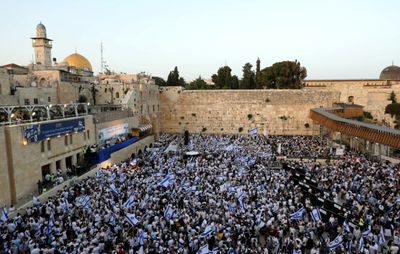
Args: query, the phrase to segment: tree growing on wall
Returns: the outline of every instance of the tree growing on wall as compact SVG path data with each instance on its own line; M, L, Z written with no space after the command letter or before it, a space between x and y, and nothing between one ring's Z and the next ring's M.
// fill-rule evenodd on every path
M395 95L394 91L392 91L389 97L389 101L391 101L393 103L397 103L396 93Z

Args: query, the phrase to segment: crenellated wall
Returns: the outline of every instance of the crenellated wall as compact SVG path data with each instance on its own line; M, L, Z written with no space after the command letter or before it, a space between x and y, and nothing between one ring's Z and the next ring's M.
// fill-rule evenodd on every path
M197 91L189 90L183 90L179 87L165 87L160 90L160 115L161 131L170 133L188 131L192 133L241 133L246 134L251 128L257 128L259 133L266 133L276 135L310 135L317 134L319 130L313 124L309 117L309 109L319 107L331 107L333 103L339 101L340 93L336 91L279 90L216 90L212 91L208 90Z

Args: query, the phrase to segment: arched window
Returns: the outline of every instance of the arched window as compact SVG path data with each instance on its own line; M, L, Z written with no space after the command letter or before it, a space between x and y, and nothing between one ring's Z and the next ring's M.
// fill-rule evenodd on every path
M116 92L116 98L119 98L119 92Z

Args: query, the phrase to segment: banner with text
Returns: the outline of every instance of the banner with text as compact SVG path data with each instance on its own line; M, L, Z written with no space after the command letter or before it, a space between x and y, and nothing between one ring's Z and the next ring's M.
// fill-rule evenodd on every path
M53 137L69 133L76 132L85 131L85 118L77 118L79 119L74 119L62 121L43 123L27 126L24 130L24 138L29 142L36 142L44 139Z

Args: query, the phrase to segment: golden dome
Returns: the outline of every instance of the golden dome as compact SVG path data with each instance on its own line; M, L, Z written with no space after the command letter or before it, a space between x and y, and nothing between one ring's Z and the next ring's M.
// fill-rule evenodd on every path
M91 71L92 71L92 67L89 61L83 56L77 53L74 53L65 58L64 61L65 62L70 66L72 66L76 68L77 69L85 69Z

